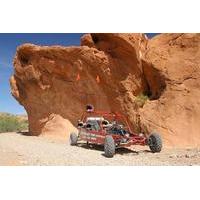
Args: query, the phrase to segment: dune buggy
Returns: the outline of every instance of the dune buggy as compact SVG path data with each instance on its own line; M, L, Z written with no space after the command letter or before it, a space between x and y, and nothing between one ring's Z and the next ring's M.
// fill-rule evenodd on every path
M74 133L70 133L70 145L77 145L79 141L84 141L88 143L86 144L91 144L104 145L104 151L106 157L113 157L115 153L116 148L126 147L130 147L132 145L148 145L150 149L153 153L161 151L162 147L162 142L161 138L158 133L153 133L148 136L141 133L136 133L132 132L129 125L127 120L122 114L114 112L114 113L110 112L94 111L94 107L88 104L86 111L78 122L77 129L78 127L78 135Z

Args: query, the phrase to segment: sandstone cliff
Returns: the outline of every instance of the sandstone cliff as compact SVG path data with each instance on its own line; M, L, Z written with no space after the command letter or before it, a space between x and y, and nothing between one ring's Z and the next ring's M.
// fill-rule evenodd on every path
M149 62L154 68L154 72L158 73L160 81L156 83L154 82L159 78L150 71L149 65L144 64L144 73L152 92L153 101L148 101L140 111L141 121L143 125L148 127L149 130L158 130L163 133L163 136L166 144L177 146L198 146L200 143L200 136L199 132L200 124L200 68L200 34L161 34L152 39L148 43L148 47L146 53L145 60Z
M200 135L198 132L200 115L199 104L199 88L200 38L200 34L162 34L157 36L150 40L143 34L86 34L81 39L81 46L77 47L45 46L38 46L30 44L25 44L18 47L14 62L15 74L10 78L12 92L13 96L24 106L27 112L29 120L29 130L34 135L44 134L61 135L65 135L74 129L73 124L75 125L87 103L93 104L97 109L110 110L118 110L126 114L132 126L135 130L147 133L153 130L161 132L166 145L200 145ZM146 98L140 105L140 95Z

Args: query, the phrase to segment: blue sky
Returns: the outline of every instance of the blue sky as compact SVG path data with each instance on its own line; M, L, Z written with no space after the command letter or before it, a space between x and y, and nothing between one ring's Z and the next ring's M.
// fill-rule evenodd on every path
M17 46L18 46L24 43L31 43L41 45L61 45L65 46L76 45L80 45L80 37L84 34L78 33L61 33L63 34L58 33L46 34L47 33L42 34L40 33L36 34L36 33L23 34L19 33L19 34L15 33L17 34L0 34L0 112L7 112L15 114L22 114L26 113L23 107L14 99L10 93L10 89L9 80L10 77L13 73L13 68L12 64L13 58L15 54ZM153 37L155 34L150 33L149 32L148 37Z

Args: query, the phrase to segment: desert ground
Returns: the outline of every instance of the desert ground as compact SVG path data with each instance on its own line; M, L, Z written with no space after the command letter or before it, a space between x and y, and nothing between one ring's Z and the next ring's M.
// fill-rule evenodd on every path
M79 165L89 166L94 165L98 166L117 165L127 165L132 166L137 165L182 165L200 165L200 148L191 149L189 148L182 149L166 148L164 147L161 153L151 153L147 147L135 146L130 149L118 149L115 156L112 158L107 158L104 156L103 147L97 146L88 146L82 142L77 146L70 146L69 141L66 141L59 139L43 137L29 136L19 133L15 133L0 133L0 165L3 166L32 166L30 165L47 166L63 165L70 166Z

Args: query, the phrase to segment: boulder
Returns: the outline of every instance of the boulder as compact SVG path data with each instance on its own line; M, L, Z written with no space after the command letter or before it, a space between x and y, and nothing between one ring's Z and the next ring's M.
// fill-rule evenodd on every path
M118 110L122 112L127 108L122 104L126 99L138 94L142 91L146 89L146 85L139 56L139 42L146 44L146 40L143 34L93 34L82 38L82 46L78 47L48 46L39 46L31 44L24 44L18 47L14 60L14 74L10 80L12 94L21 105L23 105L27 112L29 121L29 130L32 135L36 135L52 133L56 135L69 135L69 131L66 127L60 128L60 124L65 120L69 120L75 126L85 108L86 104L90 103L94 105L96 109L112 111ZM93 42L93 47L90 46ZM91 44L88 46L85 44Z

